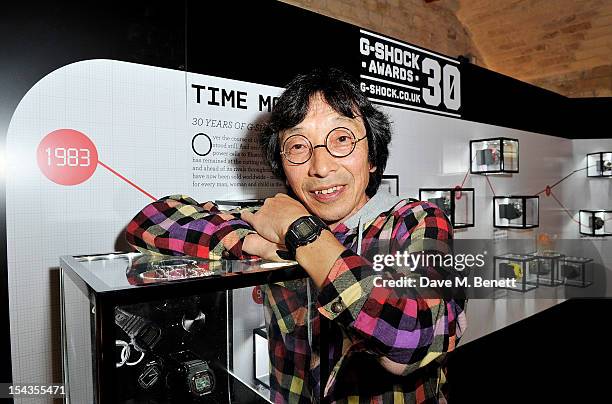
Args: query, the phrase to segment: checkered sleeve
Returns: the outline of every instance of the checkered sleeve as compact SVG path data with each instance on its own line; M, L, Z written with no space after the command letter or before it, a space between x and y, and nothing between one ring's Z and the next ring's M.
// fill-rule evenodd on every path
M393 374L405 375L441 357L444 353L454 349L466 325L464 308L464 302L442 297L438 294L434 296L423 296L418 288L380 286L380 281L375 282L375 278L396 279L407 276L417 277L424 274L435 277L442 270L434 267L419 268L417 272L404 272L396 268L386 268L385 273L375 270L371 262L347 248L338 258L331 269L321 289L319 296L319 310L325 317L338 322L358 341L355 345L378 356L381 364ZM393 226L387 251L392 254L397 251L450 253L449 242L452 237L452 227L444 213L437 206L424 202L414 202L406 205L394 214L398 216ZM374 245L369 240L364 239L363 244Z
M213 259L241 259L252 258L248 254L244 254L241 247L245 236L255 231L235 213L220 211L212 201L201 204L189 197L181 195L171 195L158 200L146 206L131 220L126 229L126 238L128 243L140 251L154 252L169 255L187 255L197 257Z

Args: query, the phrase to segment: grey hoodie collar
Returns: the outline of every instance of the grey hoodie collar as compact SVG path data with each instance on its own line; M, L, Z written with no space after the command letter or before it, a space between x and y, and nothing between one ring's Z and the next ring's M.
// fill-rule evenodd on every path
M383 212L390 210L394 206L403 198L396 196L380 189L373 197L369 199L367 203L357 212L344 221L343 224L350 229L357 228L361 224L367 223L373 220Z

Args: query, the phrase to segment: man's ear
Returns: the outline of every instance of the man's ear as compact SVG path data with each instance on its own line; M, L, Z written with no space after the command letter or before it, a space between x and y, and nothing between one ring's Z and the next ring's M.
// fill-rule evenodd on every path
M370 167L369 171L370 173L374 173L377 169L377 166L375 166L370 163Z

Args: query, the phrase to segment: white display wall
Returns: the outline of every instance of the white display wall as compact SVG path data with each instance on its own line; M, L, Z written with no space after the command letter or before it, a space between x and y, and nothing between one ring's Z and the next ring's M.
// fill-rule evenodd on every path
M127 248L121 234L131 217L154 198L176 193L189 194L200 200L264 197L282 190L282 184L272 178L255 148L258 124L265 120L269 103L282 89L256 84L108 60L93 60L62 67L37 83L22 100L11 121L7 141L7 239L13 382L48 383L60 381L59 329L58 256L103 253ZM454 187L462 183L468 169L470 139L508 137L520 139L520 173L509 176L489 176L495 194L534 194L583 164L586 152L612 148L612 141L574 141L385 106L394 124L394 137L386 173L400 175L400 194L417 198L419 187ZM61 185L52 181L53 173L46 175L40 165L41 142L49 133L64 129L78 130L95 145L99 161L90 176L75 185ZM465 343L552 305L558 300L504 301L470 301ZM578 173L555 189L555 195L572 209L610 207L610 180L587 180L584 173ZM464 186L476 188L476 227L457 231L457 238L488 239L501 236L494 233L492 223L493 194L484 176L468 175ZM505 232L502 237L534 239L538 231L578 239L577 228L551 198L540 197L540 228ZM213 95L215 89L226 89L225 106ZM600 240L603 253L610 253L610 240ZM251 325L240 325L246 342Z

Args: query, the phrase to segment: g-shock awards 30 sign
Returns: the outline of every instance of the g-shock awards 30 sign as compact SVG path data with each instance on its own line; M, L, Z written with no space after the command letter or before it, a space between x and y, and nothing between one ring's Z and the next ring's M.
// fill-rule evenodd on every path
M374 33L364 30L360 30L359 47L361 58L360 80L361 90L375 103L456 117L460 117L461 97L459 61Z

